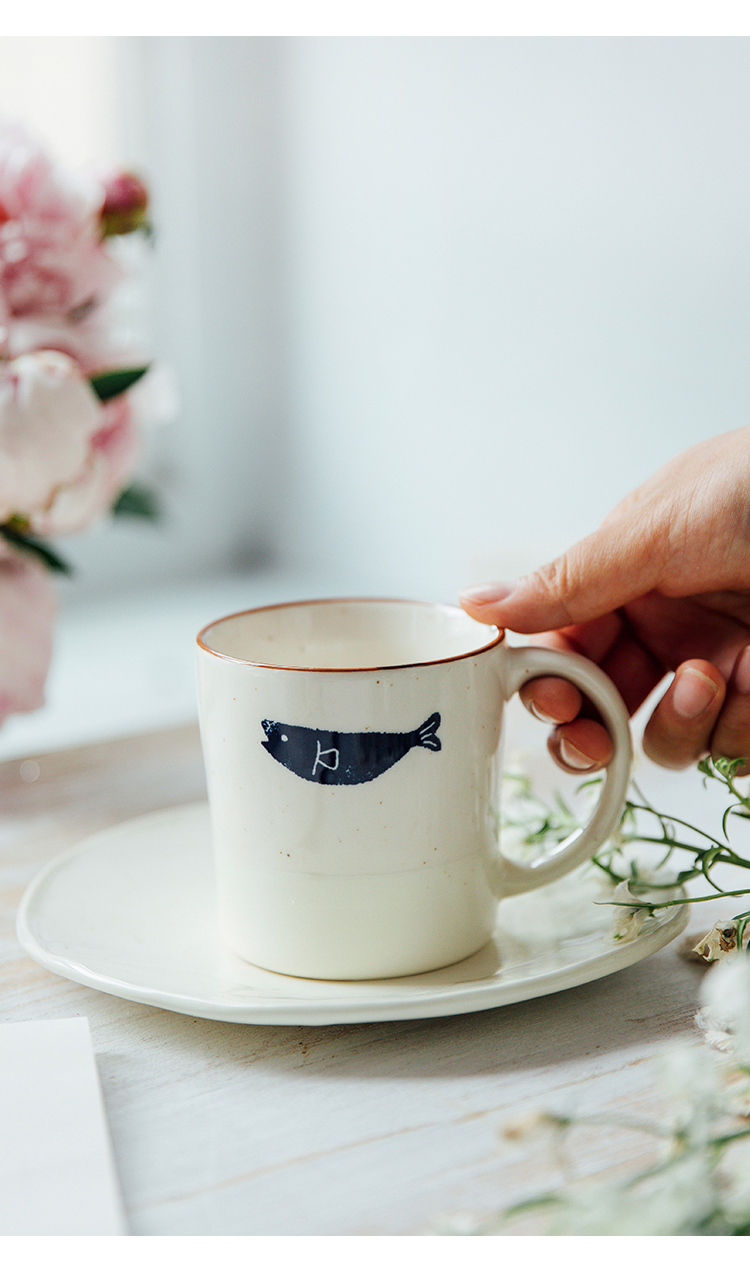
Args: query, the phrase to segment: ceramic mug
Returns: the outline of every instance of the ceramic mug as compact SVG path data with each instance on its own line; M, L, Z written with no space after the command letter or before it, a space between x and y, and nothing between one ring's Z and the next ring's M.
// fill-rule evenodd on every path
M614 686L596 666L579 656L541 648L508 647L501 630L478 623L456 606L418 602L352 599L293 603L248 611L209 623L198 636L198 687L201 733L207 775L221 931L227 946L247 961L277 972L319 979L371 979L413 974L457 962L479 950L492 935L499 899L554 881L596 852L617 824L628 785L631 751L627 712ZM562 676L575 684L597 707L613 738L614 752L591 820L553 853L525 866L502 856L497 837L503 704L528 680L543 675Z

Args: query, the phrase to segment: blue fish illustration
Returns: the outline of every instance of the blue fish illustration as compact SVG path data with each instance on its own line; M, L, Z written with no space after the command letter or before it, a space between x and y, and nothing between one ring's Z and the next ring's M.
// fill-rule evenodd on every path
M423 747L432 751L441 751L441 742L436 733L441 721L440 713L434 712L417 730L401 733L365 732L355 733L328 731L264 720L262 726L267 737L261 744L275 760L300 777L309 781L326 785L357 784L371 781L392 767L414 747Z

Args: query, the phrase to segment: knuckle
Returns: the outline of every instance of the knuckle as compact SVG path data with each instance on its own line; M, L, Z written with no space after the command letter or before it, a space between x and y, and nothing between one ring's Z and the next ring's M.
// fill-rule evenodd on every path
M576 586L576 577L571 565L570 554L560 557L540 568L535 572L535 576L546 595L546 599L562 610L568 623L572 624L574 620L570 609L570 601L575 596Z

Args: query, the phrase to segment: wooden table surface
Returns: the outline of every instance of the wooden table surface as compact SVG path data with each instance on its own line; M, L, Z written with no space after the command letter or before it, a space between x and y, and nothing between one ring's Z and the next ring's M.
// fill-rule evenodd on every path
M481 1220L500 1208L560 1183L559 1170L544 1143L506 1139L502 1129L525 1113L540 1109L655 1116L661 1103L649 1059L665 1045L697 1037L693 1022L701 970L679 958L676 943L629 969L588 985L513 1006L453 1017L391 1023L312 1027L246 1026L196 1019L115 998L52 975L24 955L15 936L15 912L23 890L41 866L84 836L145 812L202 798L204 781L197 728L192 726L34 757L39 772L17 760L0 764L0 1021L87 1016L90 1023L131 1234L138 1235L406 1235L440 1233L469 1214ZM573 1163L583 1178L623 1173L647 1162L653 1146L640 1134L590 1128L575 1134ZM508 1233L536 1233L530 1220L515 1221Z

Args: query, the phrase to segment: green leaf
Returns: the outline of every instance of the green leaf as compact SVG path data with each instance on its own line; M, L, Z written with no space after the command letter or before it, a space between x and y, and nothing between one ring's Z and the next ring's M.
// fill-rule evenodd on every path
M68 575L72 575L72 568L44 541L30 534L16 530L11 525L0 525L0 535L13 547L38 559L51 571Z
M736 939L738 950L744 949L744 940L745 932L750 922L750 912L746 912L738 915L733 918L737 926Z
M111 510L116 516L137 517L156 522L161 516L161 510L157 495L147 488L137 484L133 484L120 493Z
M118 369L100 373L90 378L90 384L101 401L105 402L125 392L141 379L149 369L149 364L142 367Z

